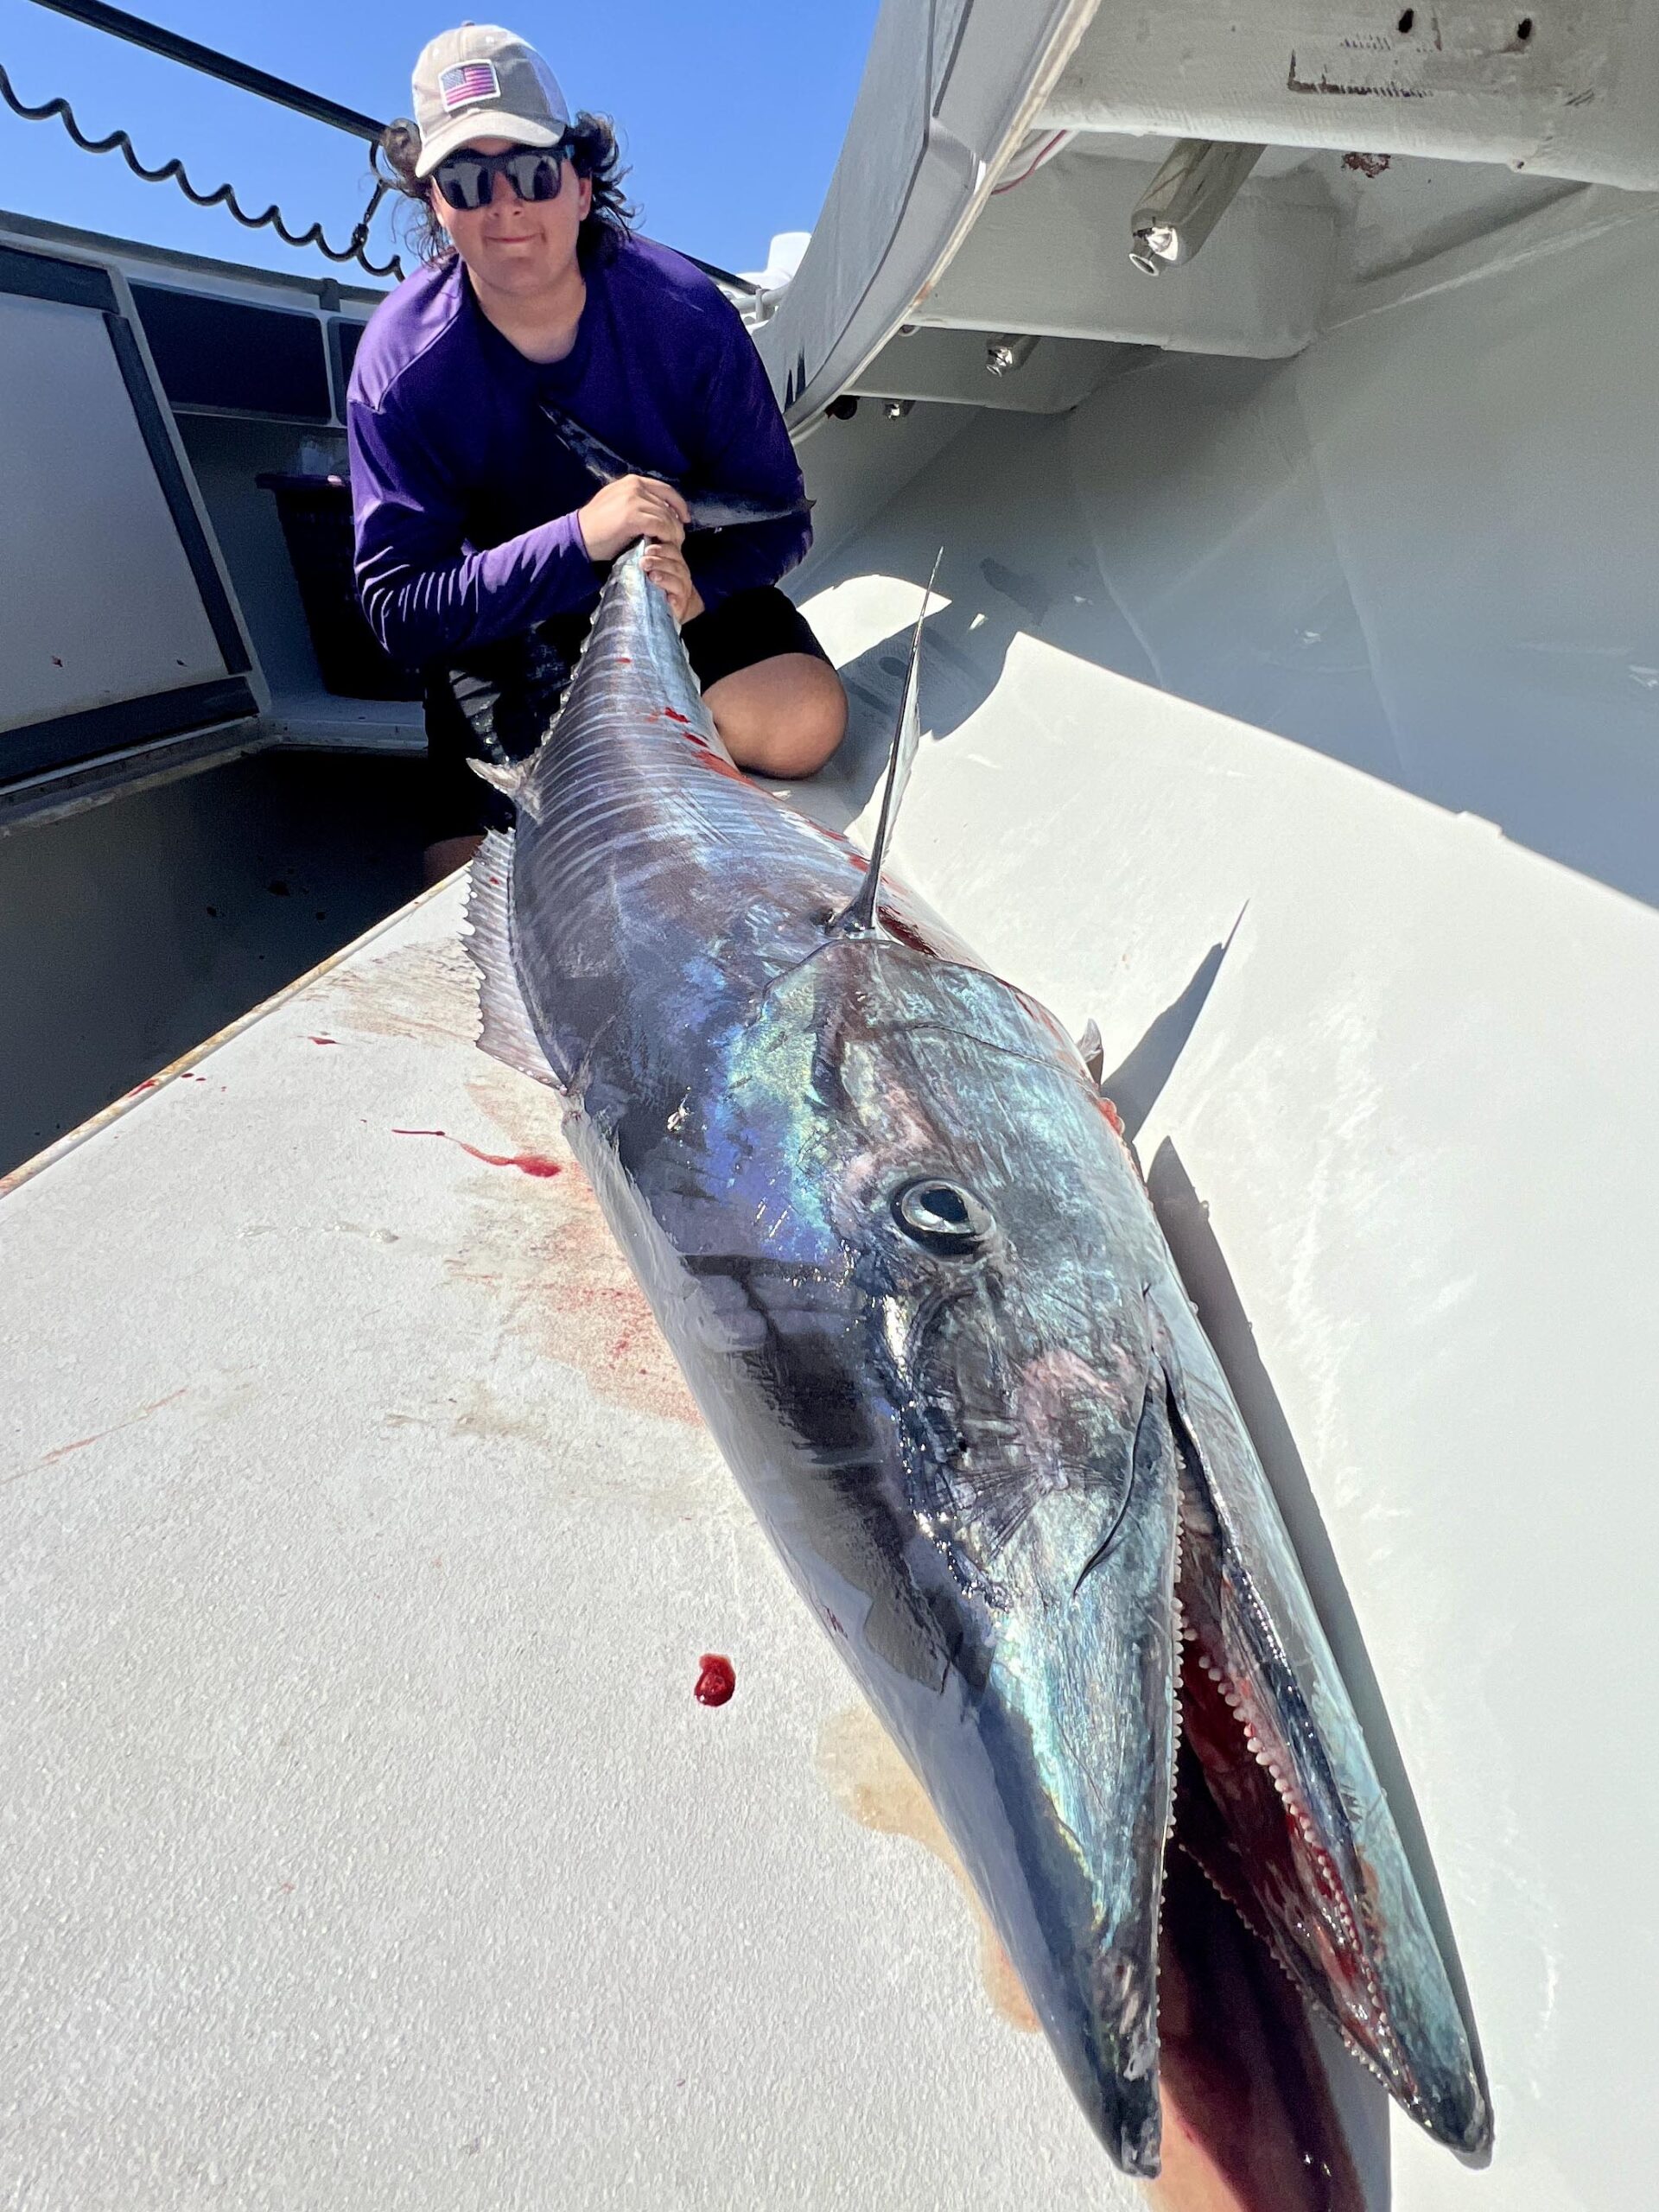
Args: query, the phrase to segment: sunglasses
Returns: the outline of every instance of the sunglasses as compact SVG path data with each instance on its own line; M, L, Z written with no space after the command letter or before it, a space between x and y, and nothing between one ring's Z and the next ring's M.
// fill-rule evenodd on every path
M438 162L432 175L443 200L454 211L473 212L488 206L493 198L495 177L504 175L520 201L548 201L556 197L561 188L563 166L570 151L567 143L545 149L515 148L491 156L467 149Z

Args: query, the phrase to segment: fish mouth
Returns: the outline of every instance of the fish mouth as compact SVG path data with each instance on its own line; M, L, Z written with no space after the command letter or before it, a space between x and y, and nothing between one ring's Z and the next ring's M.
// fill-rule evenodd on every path
M1203 1450L1171 1390L1179 1461L1180 1747L1172 1815L1173 1838L1287 1975L1307 2006L1333 2024L1342 2041L1427 2133L1473 2163L1490 2155L1493 2129L1489 2094L1399 1837L1344 1694L1340 1712L1320 1696L1318 1675L1293 1662L1296 1631L1319 1636L1310 1600L1300 1624L1235 1541Z
M1492 2115L1477 2059L1339 1678L1309 1660L1320 1633L1293 1560L1287 1569L1259 1530L1240 1528L1239 1485L1225 1462L1226 1431L1188 1389L1177 1359L1154 1358L1136 1389L1108 1357L1083 1389L1078 1359L991 1378L986 1395L1011 1409L1001 1430L1060 1437L1071 1472L1027 1454L1023 1485L994 1477L970 1450L934 1481L933 1510L924 1522L964 1589L989 1615L992 1652L976 1724L1023 1833L1012 1851L976 1848L989 1815L982 1805L946 1818L1077 2097L1115 2163L1141 2180L1160 2174L1166 2134L1183 2171L1202 2164L1214 2181L1205 2201L1263 2212L1349 2212L1364 2201L1311 2017L1323 2018L1425 2131L1473 2163L1490 2152ZM957 1443L982 1437L970 1404ZM1169 2033L1162 2018L1165 1985L1176 1993ZM1070 1392L1070 1427L1053 1409Z
M1193 2212L1363 2212L1371 2202L1360 2176L1373 2162L1380 2121L1374 2112L1352 2141L1353 2107L1339 2103L1312 2028L1309 2009L1275 1961L1185 1852L1177 1847L1166 1859L1160 1945L1159 2013L1161 2167L1169 2204Z

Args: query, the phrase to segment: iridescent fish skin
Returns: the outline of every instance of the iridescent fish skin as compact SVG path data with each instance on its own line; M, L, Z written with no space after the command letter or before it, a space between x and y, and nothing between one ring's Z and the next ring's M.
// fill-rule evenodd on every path
M1362 1737L1254 1451L1180 1284L1130 1154L1077 1049L1043 1008L995 976L907 896L884 884L873 930L837 927L863 880L860 855L739 775L718 744L664 601L629 554L614 569L565 706L541 750L510 779L519 809L514 837L490 839L474 871L474 953L484 972L485 1044L563 1091L571 1140L721 1448L791 1574L920 1778L964 1861L1077 2096L1112 2157L1141 2177L1160 2165L1157 1927L1185 1707L1179 1828L1214 1880L1426 2128L1471 2157L1491 2144L1491 2111L1477 2059Z

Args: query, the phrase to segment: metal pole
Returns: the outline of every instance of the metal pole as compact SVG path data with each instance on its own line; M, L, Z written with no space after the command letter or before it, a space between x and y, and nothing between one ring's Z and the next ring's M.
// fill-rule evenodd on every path
M385 126L383 123L263 71L236 60L196 41L154 25L99 0L35 0L35 3L307 116L359 140L379 141Z

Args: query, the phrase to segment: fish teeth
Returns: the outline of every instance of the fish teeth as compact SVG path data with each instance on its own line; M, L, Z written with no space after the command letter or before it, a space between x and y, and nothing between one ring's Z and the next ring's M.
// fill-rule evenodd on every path
M1154 2051L1160 2014L1160 1976L1166 1884L1160 1880L1158 1889L1157 1924L1160 1940L1154 1945L1150 1998ZM1178 1514L1173 1536L1171 1593L1176 1624L1181 1632L1181 1641L1190 1641L1196 1632L1187 1624L1179 1594L1183 1549L1183 1535ZM1178 1666L1172 1668L1172 1750L1179 1745L1182 1728L1181 1693L1181 1669ZM1176 1817L1176 1795L1173 1765L1162 1844L1166 1855L1173 1844Z
M1227 1708L1239 1722L1244 1745L1254 1762L1269 1776L1281 1805L1292 1817L1304 1845L1332 1891L1324 1904L1324 1916L1338 1928L1344 1948L1357 1961L1376 2044L1397 2078L1403 2070L1398 2044L1387 2021L1386 2007L1362 1930L1342 1891L1332 1853L1325 1847L1313 1820L1287 1778L1282 1755L1262 1741L1243 1694L1222 1668L1200 1648L1194 1655L1203 1674L1218 1688ZM1336 2022L1345 2044L1387 2088L1394 2087L1389 2075L1338 2018ZM1271 1939L1265 1947L1295 1988L1301 1988L1300 1978L1280 1958ZM1248 1922L1251 1916L1211 1876L1211 1885Z

